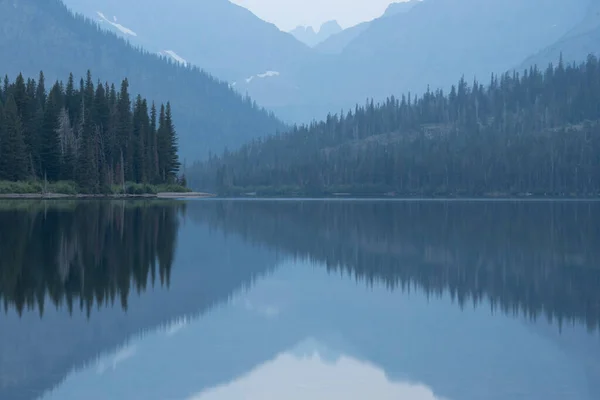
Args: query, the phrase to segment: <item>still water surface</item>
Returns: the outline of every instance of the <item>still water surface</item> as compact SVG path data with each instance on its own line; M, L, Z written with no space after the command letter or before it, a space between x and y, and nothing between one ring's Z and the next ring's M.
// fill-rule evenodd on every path
M93 202L0 202L0 399L15 400L155 400L404 399L411 400L600 399L600 202L294 201L201 201Z

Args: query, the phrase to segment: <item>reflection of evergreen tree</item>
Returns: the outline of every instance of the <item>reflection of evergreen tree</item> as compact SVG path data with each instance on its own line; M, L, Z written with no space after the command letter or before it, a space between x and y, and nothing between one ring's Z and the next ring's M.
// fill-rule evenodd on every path
M168 284L178 229L178 213L186 206L182 203L168 203L158 202L138 203L134 202L44 203L39 202L14 207L12 203L4 203L0 215L0 295L6 309L14 305L20 314L25 307L32 308L37 306L42 314L47 295L56 306L65 305L71 312L75 306L87 310L88 315L94 305L114 304L117 300L125 309L131 290L144 291L148 284L155 285L158 277L161 284Z
M192 215L228 232L236 232L251 242L266 243L295 257L307 258L325 264L332 271L345 272L369 284L381 280L391 289L409 290L415 286L434 297L446 292L462 307L469 303L478 304L487 299L493 308L506 313L523 313L534 319L543 315L560 323L573 320L596 329L600 323L600 264L600 229L596 222L600 217L600 203L486 202L322 202L317 201L283 202L218 202L194 210Z

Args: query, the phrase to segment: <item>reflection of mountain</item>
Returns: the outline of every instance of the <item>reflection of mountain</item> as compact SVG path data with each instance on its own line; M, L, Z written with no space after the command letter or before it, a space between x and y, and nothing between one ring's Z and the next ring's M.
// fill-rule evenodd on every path
M115 399L143 398L147 400L178 399L266 399L291 398L303 394L312 399L360 399L360 396L327 396L323 393L340 394L357 382L374 398L382 399L396 387L425 386L439 398L470 400L506 400L515 392L531 400L596 399L586 391L586 377L579 358L562 351L559 347L527 329L519 319L501 315L492 315L484 308L461 311L446 299L429 299L421 292L406 294L386 290L379 281L369 288L357 284L351 276L340 277L306 263L285 263L278 271L259 281L247 292L234 296L231 302L190 322L173 337L161 332L152 333L130 345L136 351L133 356L118 364L114 371L98 374L95 366L73 376L54 395L43 400L79 400L86 391L97 394L93 400L108 398L108 393ZM266 306L277 308L280 312L272 318L258 311ZM146 381L149 376L160 376L158 382L136 386L130 383ZM120 351L103 363L107 365L129 352ZM307 371L306 361L321 374L317 376ZM320 387L320 395L310 396ZM245 396L235 396L243 388ZM590 344L590 336L582 342ZM266 374L273 378L265 381Z
M185 203L135 202L122 207L120 203L70 203L42 204L34 210L8 210L0 212L0 241L2 258L0 265L2 299L7 310L0 320L0 399L32 399L61 382L69 372L89 364L100 355L120 347L134 337L162 326L175 332L184 317L197 315L226 300L236 291L251 284L255 277L271 268L276 261L276 256L243 244L238 240L212 234L206 230L180 223L178 211L185 208ZM170 288L160 284L150 285L155 275L157 282L162 275ZM236 248L236 252L224 256L230 247ZM74 303L72 315L66 310ZM45 300L58 306L43 305ZM64 264L52 260L70 260ZM16 255L8 260L6 255Z
M463 306L470 301L476 304L489 297L493 307L508 313L522 312L533 318L543 315L563 321L576 321L597 329L600 319L600 268L596 268L600 259L600 232L595 222L600 218L600 203L574 202L327 202L318 201L291 202L248 201L244 202L212 202L202 208L203 216L194 211L191 218L201 218L227 232L237 232L255 243L264 243L295 256L304 257L324 263L332 270L342 269L365 281L384 280L390 288L418 285L431 296L447 291Z

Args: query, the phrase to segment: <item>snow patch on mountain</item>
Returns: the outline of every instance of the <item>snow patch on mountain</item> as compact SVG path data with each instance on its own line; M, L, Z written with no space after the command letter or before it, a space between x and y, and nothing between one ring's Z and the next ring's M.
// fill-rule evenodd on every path
M114 21L109 20L102 12L98 11L97 12L98 16L102 19L100 20L108 23L117 29L121 32L125 34L137 37L137 33L136 33L132 30L116 22L117 20L115 16L113 16Z
M187 66L188 63L187 60L182 57L172 50L164 50L158 53L161 55L166 56L167 56L177 62Z
M265 73L254 75L246 79L246 83L249 83L253 81L254 79L259 78L275 77L280 76L280 73L277 71L266 71Z

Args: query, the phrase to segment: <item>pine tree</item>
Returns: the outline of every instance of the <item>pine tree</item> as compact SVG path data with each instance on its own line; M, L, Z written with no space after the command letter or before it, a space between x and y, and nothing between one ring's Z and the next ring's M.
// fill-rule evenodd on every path
M159 182L167 182L167 174L168 166L167 162L168 156L168 149L169 145L168 140L168 131L166 126L166 122L165 109L164 104L161 104L159 116L158 120L157 141L158 166Z
M149 129L147 149L147 153L146 157L148 166L148 179L153 183L158 183L160 178L159 175L157 140L157 111L155 105L153 101L151 108L150 115L150 125Z
M178 156L178 141L172 117L170 102L167 102L165 116L166 150L166 180L173 183L176 179L180 168L180 164Z
M8 96L8 92L10 83L10 81L7 74L4 76L3 85L3 92L4 94L3 101L6 102Z
M147 112L144 111L142 99L140 95L138 95L134 106L133 119L133 133L130 138L129 147L131 151L131 160L130 160L132 172L133 180L137 182L142 182L146 181L145 160L145 148L146 132L145 121L148 117Z
M98 172L96 168L96 159L94 141L95 137L94 132L94 128L89 117L89 110L85 108L85 103L83 100L81 115L79 125L79 155L77 161L77 180L81 188L87 192L93 193L98 191L99 187L98 176Z
M40 137L40 156L41 174L51 181L59 180L61 174L61 156L59 132L59 127L58 125L60 112L62 109L61 93L59 84L57 82L53 87L48 97L45 108L42 127Z
M132 150L129 146L131 141L132 131L132 123L131 100L128 92L129 84L127 79L123 79L117 102L117 125L115 134L117 146L123 150L124 163L123 167L125 172L125 180L133 180L133 173L131 164L132 156L133 158Z
M65 96L65 106L69 113L69 118L72 125L76 122L77 118L77 114L81 101L77 97L76 90L74 84L74 78L72 73L70 73L68 79L66 87Z
M40 71L39 77L36 90L35 97L36 100L39 104L44 105L46 101L46 100L45 78L43 72L44 71Z
M61 180L73 180L76 175L76 166L77 160L78 144L74 129L71 124L69 114L66 108L63 108L60 113L58 120L58 134L60 142L61 154Z
M110 139L109 135L110 129L110 109L107 96L105 91L105 87L98 81L94 98L94 103L95 117L93 122L97 128L98 136L98 172L101 185L110 186L112 179L110 172L110 155L108 150L110 146Z
M2 123L3 127L0 142L2 147L0 159L0 170L4 176L0 178L13 181L22 180L27 179L28 159L24 139L21 119L18 113L17 105L13 96L9 94L4 110L4 117Z

